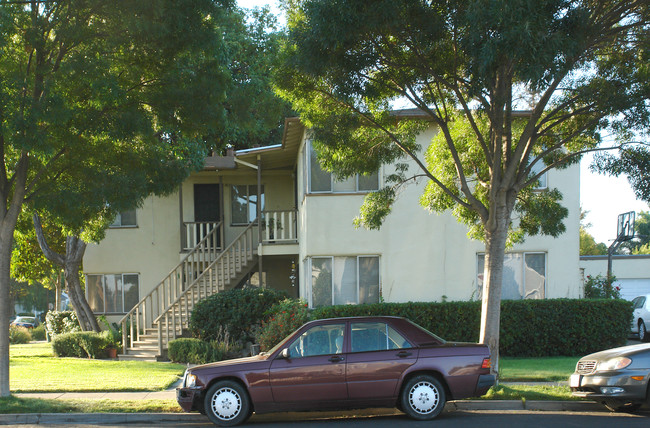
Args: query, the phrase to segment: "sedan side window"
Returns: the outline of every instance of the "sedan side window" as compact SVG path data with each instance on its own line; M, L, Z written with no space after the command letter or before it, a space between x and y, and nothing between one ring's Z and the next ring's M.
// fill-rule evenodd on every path
M345 324L332 324L330 325L322 325L313 327L305 332L290 344L288 348L290 353L291 358L298 358L311 356L335 354L339 354L343 352L343 341Z
M638 309L643 307L645 303L646 298L641 296L636 298L633 301L633 309Z
M411 344L400 334L387 324L380 322L372 323L352 323L351 328L351 348L352 352L362 352L408 348L412 348Z

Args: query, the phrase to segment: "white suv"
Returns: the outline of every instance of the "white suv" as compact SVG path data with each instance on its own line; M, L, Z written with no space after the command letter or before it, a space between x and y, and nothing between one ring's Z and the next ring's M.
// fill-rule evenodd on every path
M633 333L638 333L640 341L645 342L650 341L650 331L647 329L650 328L650 294L635 297L632 302L633 306L633 318L631 328Z

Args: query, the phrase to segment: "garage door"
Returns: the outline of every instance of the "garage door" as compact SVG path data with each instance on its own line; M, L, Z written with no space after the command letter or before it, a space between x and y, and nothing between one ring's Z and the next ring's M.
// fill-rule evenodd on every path
M617 279L616 283L621 287L621 296L622 298L630 301L637 296L644 294L650 294L650 278L642 278L640 279Z

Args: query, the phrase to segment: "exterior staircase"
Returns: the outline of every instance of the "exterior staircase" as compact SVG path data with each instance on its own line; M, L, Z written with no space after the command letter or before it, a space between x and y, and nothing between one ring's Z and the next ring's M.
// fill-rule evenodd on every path
M187 332L189 320L192 310L197 302L209 296L232 287L240 282L252 269L257 263L257 242L253 242L254 223L251 224L221 252L214 245L218 240L219 226L214 227L154 289L134 306L134 308L121 319L123 354L119 355L120 360L136 359L141 360L166 360L168 342L182 336Z

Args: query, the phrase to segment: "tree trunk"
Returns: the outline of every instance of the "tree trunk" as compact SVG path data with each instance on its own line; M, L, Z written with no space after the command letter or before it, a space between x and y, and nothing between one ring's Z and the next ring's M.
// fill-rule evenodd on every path
M9 382L9 324L10 302L10 278L11 238L8 243L4 238L7 234L3 224L0 233L0 397L6 397L11 396Z
M80 323L82 330L87 331L101 331L97 320L86 299L80 284L79 275L81 264L86 247L86 243L76 236L66 236L66 254L62 255L57 253L50 248L44 236L40 219L36 213L33 217L37 239L42 250L46 258L57 265L63 267L69 296Z
M501 301L503 274L503 267L505 256L506 245L511 215L515 200L511 201L496 202L492 215L496 217L492 230L486 230L486 236L485 240L486 248L484 270L484 278L482 294L482 303L480 337L479 342L489 346L492 360L492 373L498 376L499 364L499 346L500 324Z
M64 271L68 290L73 290L77 297L78 302L75 308L78 317L83 314L86 324L86 330L100 332L101 329L96 318L85 297L85 295L80 283L80 276L81 264L86 247L86 243L82 241L79 237L69 235L66 239L66 247L65 266Z

